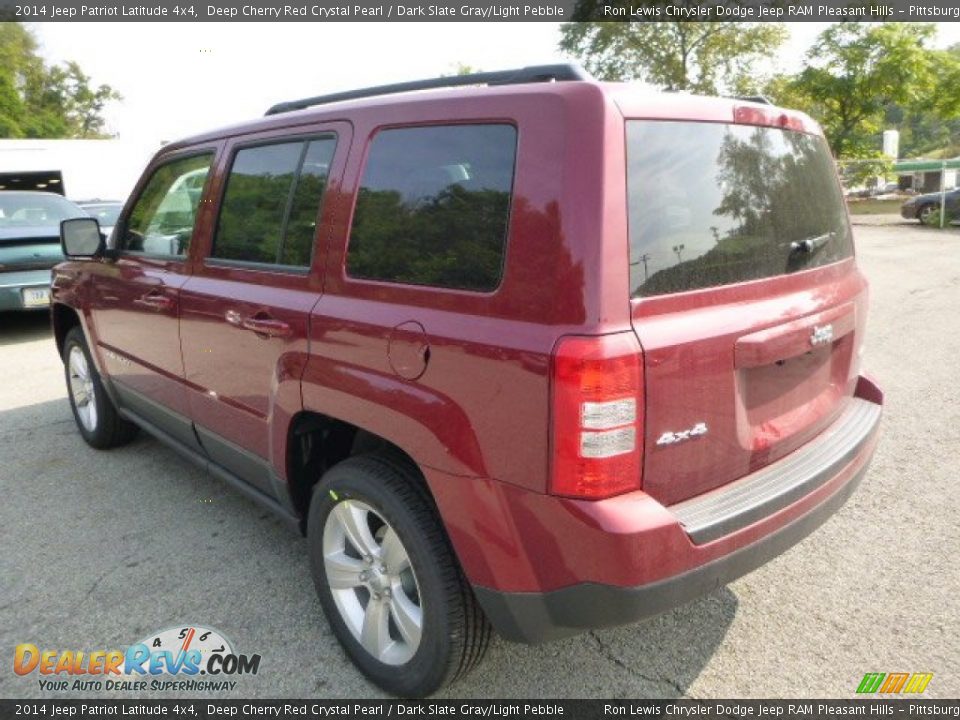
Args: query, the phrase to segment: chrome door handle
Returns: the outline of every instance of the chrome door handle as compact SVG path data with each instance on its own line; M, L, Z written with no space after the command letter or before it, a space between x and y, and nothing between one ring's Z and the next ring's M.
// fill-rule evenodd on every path
M170 310L174 305L174 300L167 296L158 292L152 292L134 300L135 304L147 307L156 310Z
M292 332L290 326L285 322L271 318L264 318L251 317L243 319L242 323L243 328L251 331L260 336L269 337L288 337Z

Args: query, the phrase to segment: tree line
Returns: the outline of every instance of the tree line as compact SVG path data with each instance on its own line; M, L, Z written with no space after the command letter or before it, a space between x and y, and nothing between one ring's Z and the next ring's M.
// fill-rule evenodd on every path
M805 111L821 124L834 155L839 158L868 158L880 156L882 129L897 128L901 133L900 154L913 156L945 148L947 155L960 155L960 44L944 50L933 48L937 28L932 23L837 23L824 30L805 54L802 69L791 74L778 71L778 55L788 36L784 24L739 22L678 22L632 23L571 22L561 26L560 49L577 58L598 78L608 80L641 80L665 89L712 95L764 95L777 104Z
M120 99L120 95L108 85L94 85L77 63L47 64L38 52L38 43L30 31L21 23L0 23L0 138L97 138L105 136L105 123L102 113L107 103Z
M641 80L664 89L712 95L765 95L777 104L806 111L822 125L833 152L839 159L879 157L881 130L892 127L901 130L901 155L915 156L936 151L960 156L960 43L948 49L933 48L937 26L931 23L837 23L824 30L805 54L802 70L789 74L778 71L778 54L789 36L783 23L693 22L574 22L561 25L560 49L580 60L597 78L605 80ZM37 39L22 23L0 23L0 138L94 138L107 136L103 109L121 97L110 85L94 85L77 63L49 64L39 55ZM453 70L458 74L472 70L462 65Z

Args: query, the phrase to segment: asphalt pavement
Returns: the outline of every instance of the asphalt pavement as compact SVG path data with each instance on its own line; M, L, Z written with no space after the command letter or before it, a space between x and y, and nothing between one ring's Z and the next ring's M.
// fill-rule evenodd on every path
M851 697L866 672L933 672L925 697L960 697L960 276L960 231L942 233L891 220L885 224L856 226L859 259L873 286L864 367L880 380L887 396L883 433L871 470L852 500L820 530L771 563L711 595L649 621L531 648L496 639L480 668L439 697L589 697L622 698ZM214 697L378 697L382 695L353 668L328 629L311 583L304 540L267 512L146 435L123 449L100 453L86 446L76 432L65 394L63 374L44 315L0 315L0 693L0 697L77 697L83 694L41 691L37 672L21 678L12 671L13 647L24 642L55 650L114 650L169 626L201 625L221 630L239 652L263 656L257 676L234 677L236 689ZM181 693L145 693L156 698Z

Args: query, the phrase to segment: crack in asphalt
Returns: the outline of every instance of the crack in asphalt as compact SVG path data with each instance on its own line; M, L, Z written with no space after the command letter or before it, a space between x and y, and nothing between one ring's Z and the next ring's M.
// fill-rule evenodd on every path
M95 580L87 591L84 596L84 600L90 597L95 591L101 582L109 576L119 570L121 566L125 564L135 553L131 552L126 554L116 563L109 569L103 573Z
M594 641L602 657L613 663L630 674L648 682L658 684L665 684L672 688L682 698L686 697L686 693L680 683L668 677L658 677L647 675L624 661L606 644L601 640L596 631L591 630L587 633Z

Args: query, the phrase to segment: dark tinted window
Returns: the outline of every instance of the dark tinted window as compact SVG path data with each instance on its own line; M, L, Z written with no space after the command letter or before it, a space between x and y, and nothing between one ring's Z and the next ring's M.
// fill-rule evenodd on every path
M121 250L175 256L185 256L188 250L213 154L203 154L172 161L158 168L150 178L137 200L128 217L120 243Z
M631 291L633 296L651 296L769 277L828 264L852 255L850 231L832 160L824 140L808 134L765 127L703 123L655 121L630 121L627 125Z
M498 287L501 278L516 151L516 130L510 125L462 125L382 130L373 141L356 203L347 259L347 272L354 277L449 288L485 291Z
M242 149L236 154L229 176L221 208L212 255L217 258L266 263L277 263L283 227L283 220L303 148L303 142L297 142Z
M215 258L272 264L309 266L320 205L336 140L332 137L309 141L297 141L242 149L237 152L229 175L218 222L212 254Z
M280 258L280 264L307 266L310 264L321 200L323 196L336 143L333 137L311 141L308 145L293 198Z

